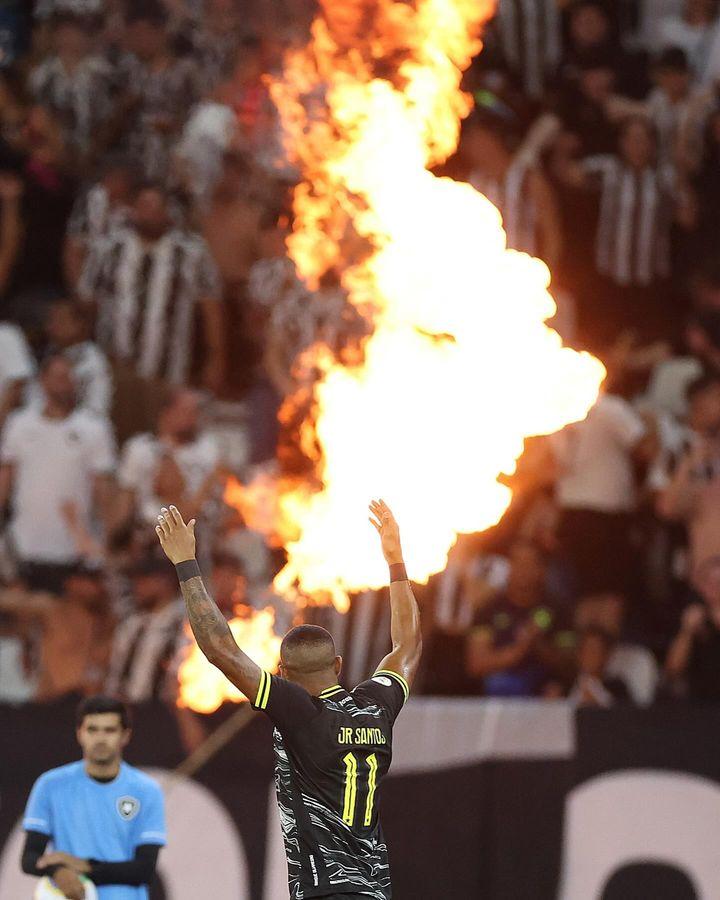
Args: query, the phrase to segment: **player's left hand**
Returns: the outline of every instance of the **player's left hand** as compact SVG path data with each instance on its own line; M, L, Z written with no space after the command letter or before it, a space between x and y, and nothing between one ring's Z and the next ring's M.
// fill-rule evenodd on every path
M69 868L78 873L89 873L91 867L88 861L63 852L56 851L42 855L37 864L38 868L45 868L49 866L60 865Z
M195 537L194 533L195 519L185 524L181 515L174 505L168 508L163 507L158 518L158 524L155 529L160 541L161 546L169 560L175 565L195 558Z
M370 516L369 520L380 535L383 554L388 564L403 563L403 558L398 524L387 504L382 500L372 500L369 505Z

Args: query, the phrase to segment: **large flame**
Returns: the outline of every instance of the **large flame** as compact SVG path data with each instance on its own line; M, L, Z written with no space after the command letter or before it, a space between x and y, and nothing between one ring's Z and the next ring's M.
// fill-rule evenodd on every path
M223 674L207 660L193 638L188 624L187 629L190 640L185 657L178 670L179 693L177 702L180 707L189 707L197 712L206 713L214 712L224 701L241 702L246 699ZM271 607L257 611L240 604L235 610L236 615L228 624L236 641L262 669L275 672L279 660L281 639L274 633L275 613Z
M350 300L370 324L360 361L352 366L319 343L302 360L304 372L315 371L311 411L303 405L308 383L286 400L281 416L287 422L298 420L297 443L314 464L313 478L282 481L250 488L243 510L249 522L267 531L268 498L274 505L274 531L286 548L289 560L275 584L287 596L294 589L315 599L327 597L344 609L348 592L386 583L386 569L364 514L369 497L383 496L399 517L410 577L421 582L442 568L458 533L482 531L500 520L512 496L497 476L513 473L527 436L551 433L585 416L596 398L605 370L594 357L568 349L545 323L555 312L548 269L541 261L507 249L499 212L470 185L435 176L427 169L447 158L457 146L460 118L468 113L471 101L459 90L462 72L479 48L478 34L493 5L482 0L322 0L309 45L288 55L283 75L271 87L285 129L287 149L303 175L294 195L295 222L287 248L299 272L312 288L329 269L339 273ZM256 496L265 513L263 523L253 522Z

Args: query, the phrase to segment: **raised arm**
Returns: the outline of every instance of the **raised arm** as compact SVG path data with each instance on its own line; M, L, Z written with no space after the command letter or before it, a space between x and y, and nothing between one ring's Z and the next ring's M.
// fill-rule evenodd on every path
M256 699L260 680L261 670L237 645L225 618L205 588L195 556L194 518L186 525L176 506L161 509L156 528L160 543L169 560L175 565L192 630L198 645L205 656L214 665L252 702Z
M383 554L390 568L391 633L393 649L380 663L377 670L389 670L402 676L408 684L412 683L416 674L421 656L422 644L419 609L405 571L398 525L391 511L383 500L370 503L370 521L380 535Z

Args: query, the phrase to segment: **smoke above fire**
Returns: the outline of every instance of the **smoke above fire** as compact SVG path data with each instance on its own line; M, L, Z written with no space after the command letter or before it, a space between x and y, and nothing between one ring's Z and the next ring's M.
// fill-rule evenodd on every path
M365 513L369 498L381 496L391 505L400 523L409 573L418 582L441 570L458 533L482 531L500 520L512 496L497 477L512 474L527 437L551 433L585 416L596 399L605 371L597 359L563 346L559 335L544 324L556 312L545 263L507 248L499 212L473 187L430 172L456 150L461 119L469 113L472 101L459 89L463 71L480 48L480 31L493 6L481 0L322 0L308 45L287 55L284 70L270 88L283 124L286 150L302 176L294 194L294 224L287 248L300 276L313 288L334 272L368 330L345 355L319 341L298 363L298 392L286 398L280 419L293 425L293 440L310 465L307 472L233 489L247 522L271 534L286 548L288 560L275 585L284 593L347 606L349 592L386 583L386 570Z

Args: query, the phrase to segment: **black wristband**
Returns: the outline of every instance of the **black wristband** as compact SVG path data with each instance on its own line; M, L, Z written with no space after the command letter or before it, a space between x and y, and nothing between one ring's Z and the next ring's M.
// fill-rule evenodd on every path
M408 577L404 563L398 563L389 565L390 577L390 582L407 581Z
M179 563L175 566L178 578L181 583L192 578L201 576L201 572L196 559L190 559Z

